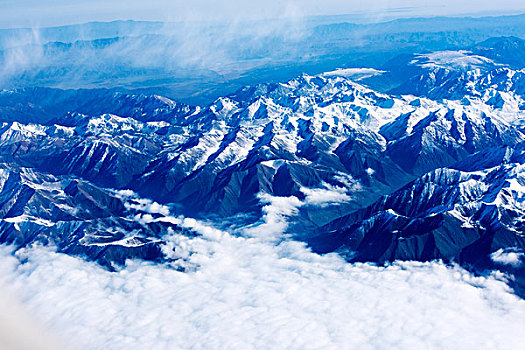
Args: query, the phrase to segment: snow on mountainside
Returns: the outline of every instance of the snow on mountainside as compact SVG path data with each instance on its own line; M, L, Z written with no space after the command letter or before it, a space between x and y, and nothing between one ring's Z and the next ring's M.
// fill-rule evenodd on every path
M490 105L502 108L507 102L518 101L520 109L525 108L523 104L523 98L525 98L525 71L516 71L503 67L484 72L478 69L471 70L459 71L441 68L434 68L429 72L412 78L397 88L391 91L393 93L407 93L420 96L425 96L432 99L450 99L459 100L466 96L477 98ZM516 101L516 97L521 98Z
M431 53L400 56L392 61L385 64L385 69L391 71L389 78L402 82L399 86L390 91L395 94L410 94L428 97L434 99L460 99L466 95L480 98L492 104L501 102L502 98L498 95L502 93L513 92L519 95L523 98L525 93L524 77L523 62L519 63L524 53L525 40L511 37L507 38L494 38L474 46L466 50L431 52Z
M416 59L409 63L413 65L418 65L424 68L460 69L462 70L469 69L469 70L474 69L491 67L495 67L498 65L492 60L483 56L473 55L471 52L459 50L461 51L446 51L434 52L427 54L416 55Z
M179 213L247 225L263 215L264 197L296 197L299 205L289 233L310 243L318 252L339 251L351 260L370 261L454 259L480 267L499 267L490 257L498 252L523 251L524 190L522 152L525 141L525 73L467 51L423 54L411 63L417 73L391 94L380 93L349 79L344 72L301 76L283 83L271 83L245 87L202 108L185 105L159 96L97 90L24 89L0 92L0 162L2 170L2 228L0 241L26 245L34 241L51 242L63 251L87 256L106 265L120 264L128 257L163 260L162 237L172 231L181 231L170 216ZM145 201L163 209L152 212ZM137 195L122 196L130 190Z
M509 68L515 72L525 68L523 57L525 50L525 40L514 37L500 37L491 39L464 49L401 54L383 63L379 68L384 74L363 78L363 83L381 90L396 94L412 94L429 97L433 99L461 99L471 85L475 85L482 76L495 74L490 72Z

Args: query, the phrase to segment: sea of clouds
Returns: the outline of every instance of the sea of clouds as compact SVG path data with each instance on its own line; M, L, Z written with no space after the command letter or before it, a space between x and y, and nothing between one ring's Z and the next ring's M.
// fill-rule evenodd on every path
M14 301L11 306L19 304L22 311L0 312L0 349L51 349L50 336L73 349L389 349L422 349L439 348L462 349L519 349L525 342L525 302L514 295L505 282L504 276L497 274L477 278L458 266L447 266L440 262L399 262L386 267L369 264L349 264L335 254L321 256L313 253L303 244L283 236L288 217L293 216L302 203L295 198L278 198L262 196L261 200L267 203L263 218L258 224L230 233L191 218L173 217L172 222L200 233L196 238L173 234L167 240L165 251L183 262L172 264L156 264L130 260L125 267L116 272L110 272L93 263L56 252L51 248L36 246L13 252L10 247L0 247L1 294L9 293ZM7 348L5 344L18 334L30 345ZM152 203L142 203L153 211L166 210Z

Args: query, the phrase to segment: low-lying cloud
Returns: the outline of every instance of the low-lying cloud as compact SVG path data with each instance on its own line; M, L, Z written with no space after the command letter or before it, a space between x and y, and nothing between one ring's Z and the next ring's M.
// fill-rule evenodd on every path
M510 265L514 267L518 267L522 265L525 260L525 253L511 249L499 249L499 250L491 254L491 258L495 263L503 265Z
M13 257L9 247L0 247L3 278L26 307L54 331L60 338L81 349L330 349L351 348L370 349L383 348L418 349L422 348L501 349L519 348L525 340L522 327L525 320L525 302L511 293L502 275L496 274L486 277L475 277L458 266L447 266L439 262L424 263L407 262L381 267L370 264L349 264L335 254L320 256L309 251L304 244L281 237L287 225L287 218L294 215L302 202L293 197L279 199L261 196L266 205L261 222L238 232L230 233L194 219L179 217L162 218L200 233L196 238L173 233L166 240L165 251L192 268L182 273L176 264L154 264L131 260L119 272L109 272L92 263L38 246L21 250ZM160 209L142 201L142 207L153 212Z

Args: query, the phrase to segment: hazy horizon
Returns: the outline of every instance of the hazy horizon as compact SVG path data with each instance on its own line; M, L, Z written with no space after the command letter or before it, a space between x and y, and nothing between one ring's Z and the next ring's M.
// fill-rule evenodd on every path
M76 2L73 4L64 0L54 0L43 2L32 0L13 1L9 0L0 0L0 28L50 27L98 21L105 22L120 20L177 22L207 21L234 22L247 20L288 19L301 19L315 17L332 16L353 17L357 21L379 22L399 18L445 16L476 16L507 15L525 13L525 4L512 0L505 0L497 2L467 0L459 4L450 0L441 1L431 0L424 3L408 0L394 2L390 1L371 0L365 4L353 1L347 2L336 0L325 1L321 7L316 1L287 1L283 2L272 0L262 3L247 2L241 3L234 0L223 1L219 3L209 0L196 0L191 5L178 0L153 0L147 4L143 2L118 0L108 3L100 0Z

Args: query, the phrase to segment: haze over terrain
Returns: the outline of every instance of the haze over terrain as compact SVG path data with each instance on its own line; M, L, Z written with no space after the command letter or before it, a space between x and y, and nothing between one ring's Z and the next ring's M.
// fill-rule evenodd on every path
M61 27L0 30L0 87L15 88L43 86L67 89L90 88L104 88L160 94L186 103L205 105L244 86L265 82L276 82L289 80L302 73L316 74L341 68L373 68L381 71L388 62L403 53L411 54L436 50L451 50L468 48L493 36L523 36L525 31L525 15L515 15L495 18L460 18L400 19L388 22L363 24L353 24L345 17L292 18L251 22L250 26L238 21L223 23L195 22L148 22L120 21L105 23L91 23ZM398 80L375 84L374 88L384 91L394 87Z

